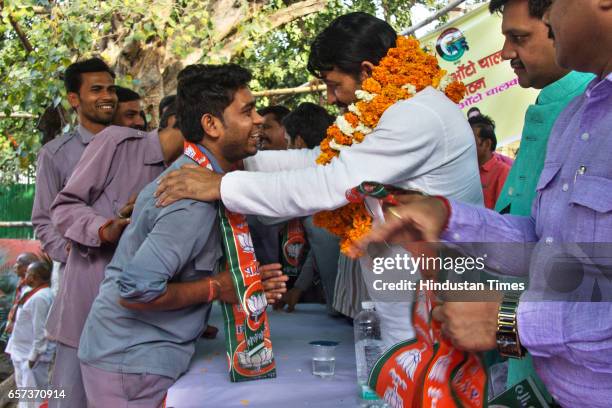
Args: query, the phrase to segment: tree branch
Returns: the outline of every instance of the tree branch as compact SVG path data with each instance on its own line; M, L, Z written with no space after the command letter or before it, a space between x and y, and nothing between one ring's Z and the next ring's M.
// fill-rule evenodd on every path
M27 53L28 54L32 52L33 48L30 42L25 34L20 27L15 19L9 14L9 20L11 24L16 32L19 38Z
M414 25L400 34L403 35L412 35L417 30L423 27L444 15L451 11L458 6L466 0L455 0L433 15L429 17L421 22Z
M327 4L327 0L307 0L295 3L272 14L268 17L270 24L267 30L270 31L290 22L306 16L323 10Z
M33 47L25 34L17 22L9 12L8 17L11 25L17 34L21 42L25 49L27 54L31 53L33 51ZM4 10L4 0L0 0L0 10Z
M282 88L270 90L258 91L253 91L253 96L258 97L283 96L281 95L292 95L304 93L313 93L322 92L326 90L326 85L312 85L310 86L303 86L291 88Z
M269 24L265 26L262 30L258 32L258 35L263 35L288 23L311 14L316 13L324 9L327 4L328 0L306 0L294 4L286 8L281 9L267 17ZM238 31L235 35L229 37L224 47L219 53L221 56L225 55L229 57L238 53L242 50L241 44L245 38L241 38L242 34Z

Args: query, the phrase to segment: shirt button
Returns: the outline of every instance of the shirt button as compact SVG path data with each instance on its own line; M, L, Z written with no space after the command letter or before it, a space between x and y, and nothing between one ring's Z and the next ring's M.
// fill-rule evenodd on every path
M586 132L582 134L581 137L583 141L588 141L589 137L590 137L589 133L586 133Z
M566 192L569 190L569 185L566 183L564 183L562 187L562 189L565 193Z
M460 235L458 233L454 233L452 237L453 237L454 240L458 240L460 239Z
M514 192L513 188L511 188L513 187L509 188L508 193L509 196L512 196Z
M554 241L552 237L548 237L545 239L545 243L548 245L551 245L553 242Z

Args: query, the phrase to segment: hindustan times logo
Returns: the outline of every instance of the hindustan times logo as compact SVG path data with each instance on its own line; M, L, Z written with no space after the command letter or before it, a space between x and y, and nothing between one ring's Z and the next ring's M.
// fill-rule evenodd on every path
M414 274L420 270L444 270L453 271L460 275L466 272L470 272L475 270L482 271L485 269L485 264L486 254L481 257L433 257L422 254L419 256L413 256L406 254L396 254L395 257L378 257L373 259L372 268L373 273L379 275L389 270L404 270Z

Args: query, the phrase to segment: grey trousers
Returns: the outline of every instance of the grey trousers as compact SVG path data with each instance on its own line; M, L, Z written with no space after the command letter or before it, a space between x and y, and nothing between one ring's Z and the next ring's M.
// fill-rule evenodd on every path
M49 399L49 408L82 408L86 407L86 398L81 375L80 362L77 355L77 349L58 342L57 344L55 362L51 376L51 385L53 389L60 390L64 390L65 398Z
M131 374L110 372L81 362L81 368L87 399L87 408L156 408L161 407L168 390L175 382L173 378L151 374Z

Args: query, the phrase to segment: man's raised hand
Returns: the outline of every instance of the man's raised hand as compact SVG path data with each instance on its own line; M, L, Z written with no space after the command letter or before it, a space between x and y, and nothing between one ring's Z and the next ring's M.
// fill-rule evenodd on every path
M385 218L386 222L373 228L357 245L352 252L361 253L367 250L367 246L371 243L381 243L386 242L404 245L409 243L422 241L431 242L437 242L450 215L442 199L435 197L427 197L405 204L388 208Z

